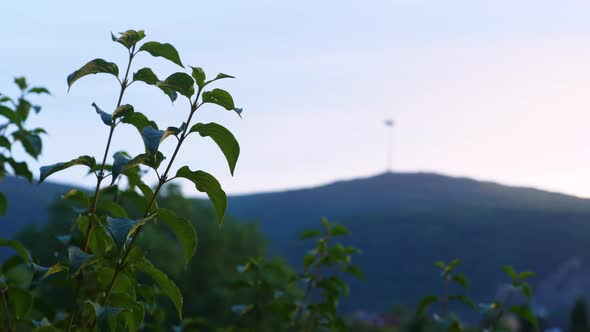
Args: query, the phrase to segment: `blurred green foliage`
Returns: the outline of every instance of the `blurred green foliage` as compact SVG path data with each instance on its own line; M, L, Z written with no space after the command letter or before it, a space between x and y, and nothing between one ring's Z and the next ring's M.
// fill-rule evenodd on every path
M206 326L218 327L237 319L236 315L229 309L239 301L238 294L229 286L236 276L236 267L251 257L264 256L265 240L254 222L240 222L228 217L221 228L215 222L215 213L205 201L199 201L183 198L177 186L171 184L163 193L159 202L159 207L174 210L178 215L190 220L198 231L198 246L195 255L186 268L178 247L178 243L169 230L159 223L150 228L145 229L138 241L150 257L154 265L167 272L182 291L185 299L183 309L185 317L206 317ZM48 266L60 259L64 246L62 234L68 234L76 214L70 202L58 200L51 209L52 218L44 227L30 227L22 231L18 237L30 251L37 264ZM50 279L39 290L57 311L66 311L69 304L71 292L69 285ZM157 324L172 326L178 321L173 307L162 300L165 310L157 318ZM73 236L81 239L83 234L77 230Z

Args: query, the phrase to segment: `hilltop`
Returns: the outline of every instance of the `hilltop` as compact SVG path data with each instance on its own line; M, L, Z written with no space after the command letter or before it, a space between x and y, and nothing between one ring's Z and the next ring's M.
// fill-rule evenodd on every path
M590 200L563 194L429 173L386 173L375 176L337 182L316 187L278 192L233 196L229 197L229 214L243 220L256 220L269 240L270 254L284 256L299 266L302 255L312 244L299 241L298 236L303 230L318 227L320 218L325 217L344 224L353 232L346 242L362 249L363 253L356 260L368 277L367 283L351 283L351 296L344 305L345 310L367 309L373 311L385 310L397 303L414 305L422 295L441 292L441 284L433 263L438 260L463 259L461 271L472 280L470 293L477 301L492 301L503 279L500 266L512 265L519 270L530 269L540 276L533 281L536 302L552 310L564 310L579 294L590 294L590 271L586 266L590 260L590 248L587 238L590 233ZM67 191L70 187L56 184L31 185L20 179L6 178L0 188L10 198L9 216L0 219L2 237L12 237L24 224L41 223L48 219L47 209L55 198Z

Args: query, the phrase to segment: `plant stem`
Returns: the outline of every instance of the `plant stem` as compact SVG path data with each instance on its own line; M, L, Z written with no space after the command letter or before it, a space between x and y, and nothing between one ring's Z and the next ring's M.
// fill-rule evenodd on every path
M106 161L110 147L114 131L116 124L113 122L110 127L109 135L103 156L100 169L98 175L97 184L95 188L95 192L91 206L89 210L89 215L95 214L97 208L99 195L100 195L100 187L101 183L104 178L104 170L106 165ZM123 96L126 89L128 85L127 85L130 68L134 56L133 52L134 48L129 52L129 59L124 78L121 84L120 94L119 95L117 105L115 109L121 106ZM90 222L87 229L85 238L84 249L83 251L86 252L88 245L90 232L92 227L92 223Z
M320 279L321 275L321 267L319 263L325 256L325 251L320 252L316 250L315 256L318 263L315 267L313 271L305 271L303 273L308 275L308 280L306 283L306 288L301 303L297 308L295 313L293 316L292 326L295 326L297 319L301 317L303 313L303 309L306 305L306 303L311 295L313 288L315 282ZM328 232L325 237L321 238L318 242L323 240L326 244L326 248L331 237ZM301 326L305 325L303 322Z
M256 275L255 277L256 281L255 296L255 319L257 326L259 325L262 320L262 312L261 307L262 307L260 299L260 290L261 284L260 269L259 267L256 271Z
M441 300L442 304L442 313L443 317L446 317L448 308L449 300L449 285L450 281L449 280L449 276L445 276L444 283L444 285L443 296Z
M148 216L151 208L155 201L161 189L166 182L167 177L170 171L172 165L179 151L181 146L188 134L189 127L193 116L201 105L197 104L202 90L199 88L194 102L191 102L191 107L189 115L186 122L186 125L178 141L172 156L164 172L160 178L157 186L148 204L144 213L144 218ZM125 269L125 262L142 229L143 225L138 227L137 231L134 233L129 245L124 248L124 252L122 258L118 263L113 276L105 292L105 296L101 302L103 306L107 304L113 289L115 283L119 275ZM93 329L96 323L96 318L91 325L91 330Z
M7 331L9 332L13 332L12 322L10 318L10 315L7 301L6 296L7 288L4 288L0 289L0 294L2 298L3 305L6 319L6 323Z
M97 179L93 200L89 209L88 215L91 216L96 213L100 191L100 186L104 178L104 171L114 132L116 125L113 121L110 127L108 138ZM67 331L71 331L77 310L77 298L83 278L83 271L81 271L76 279L76 283L74 287L73 298L73 307L69 322ZM121 83L121 87L116 108L122 105L121 104L124 93L128 85L127 84L130 68L134 55L133 53L135 48L135 45L129 53L129 59L123 81ZM90 219L85 233L84 242L82 250L86 253L88 250L89 242L93 224Z
M144 218L148 216L151 208L155 201L162 187L166 182L166 178L177 155L183 142L186 137L186 133L191 120L193 115L197 108L196 107L192 107L190 114L187 120L187 125L184 130L177 144L173 154L169 163L165 171L162 175L154 192L147 206L143 216ZM117 278L119 273L123 271L123 266L143 226L143 225L138 227L137 231L133 235L133 236L129 244L126 248L122 258L118 264L118 268L117 268L103 300L103 306L107 303L115 281Z

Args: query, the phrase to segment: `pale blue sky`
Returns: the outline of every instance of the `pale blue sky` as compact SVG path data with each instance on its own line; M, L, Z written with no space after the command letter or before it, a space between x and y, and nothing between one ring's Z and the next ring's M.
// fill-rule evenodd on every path
M146 29L147 39L173 43L185 64L203 67L211 75L221 71L235 75L238 79L220 84L232 93L238 105L245 109L243 119L213 106L202 113L201 122L217 121L234 131L243 148L234 179L230 175L222 155L209 140L195 140L185 147L183 162L216 175L230 194L300 187L382 172L385 168L387 140L383 119L393 117L398 122L394 136L394 168L399 171L431 171L549 189L590 197L590 103L588 92L590 88L590 3L585 1L473 1L411 1L192 1L103 1L99 2L31 1L9 1L3 4L0 26L2 33L2 55L0 65L0 92L14 92L11 82L13 76L26 75L31 82L48 86L55 96L40 100L45 109L32 123L46 127L49 133L39 164L49 164L92 152L97 158L103 149L108 128L103 125L90 106L93 101L108 111L116 101L116 81L107 76L84 77L67 94L66 75L96 56L121 63L126 59L123 47L110 41L109 33L130 29ZM124 100L165 125L177 125L185 116L184 104L172 105L156 89L134 84ZM117 129L114 145L135 154L143 151L141 140L133 128ZM138 57L135 69L151 64L160 78L178 69L173 64L146 56ZM82 169L55 174L52 180L90 185L94 178L81 179ZM173 143L169 140L162 149L169 152Z

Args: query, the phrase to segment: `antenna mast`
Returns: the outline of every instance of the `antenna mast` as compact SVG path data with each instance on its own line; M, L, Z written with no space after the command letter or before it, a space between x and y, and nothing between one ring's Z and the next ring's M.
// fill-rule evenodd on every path
M386 172L393 172L393 158L392 154L393 150L393 129L395 125L395 121L392 119L386 119L384 122L385 126L388 128L389 132L389 139L387 153L387 157Z

